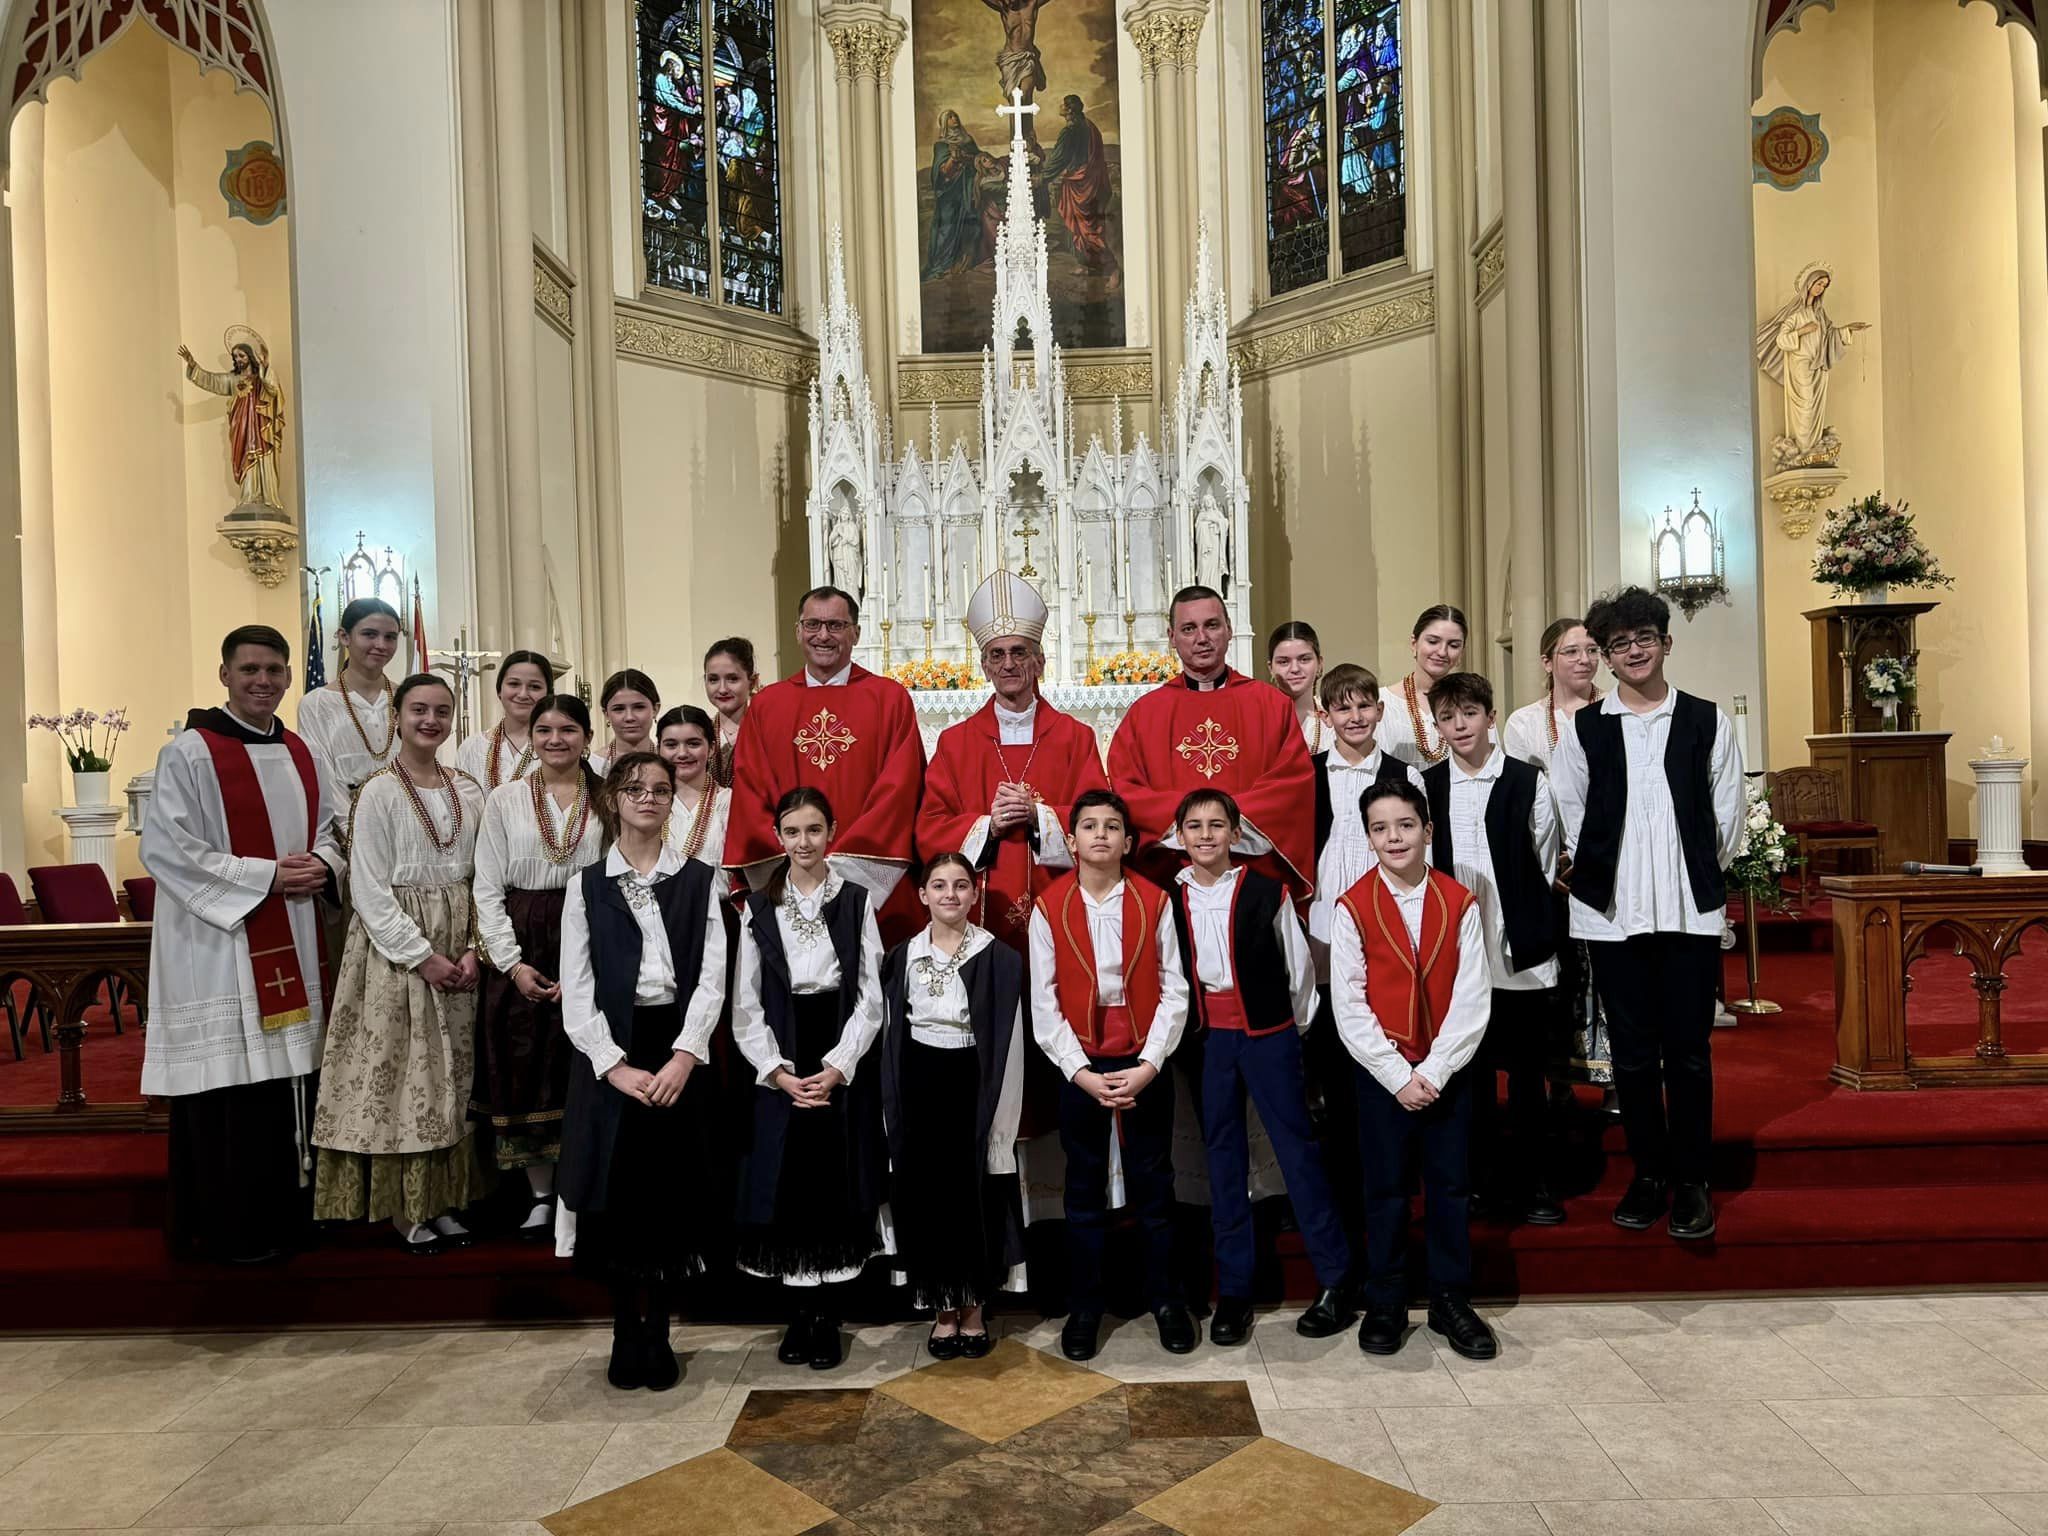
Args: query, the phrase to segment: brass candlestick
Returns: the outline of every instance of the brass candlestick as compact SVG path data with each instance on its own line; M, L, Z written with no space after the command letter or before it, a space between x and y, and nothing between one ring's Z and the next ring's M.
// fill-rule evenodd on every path
M1083 621L1086 632L1086 664L1091 671L1096 661L1095 642L1095 628L1098 618L1097 614L1090 612L1083 615Z
M1122 615L1126 636L1126 650L1135 652L1134 628L1136 615L1135 611L1127 609Z
M933 634L935 626L935 620L931 617L927 617L921 621L924 634L924 660L929 663L933 658Z
M882 642L882 672L887 675L891 668L891 637L894 621L884 618L879 625Z
M1729 1002L1728 1007L1732 1013L1751 1016L1776 1014L1782 1011L1780 1004L1757 996L1760 962L1759 929L1756 898L1753 893L1745 891L1743 895L1747 997Z

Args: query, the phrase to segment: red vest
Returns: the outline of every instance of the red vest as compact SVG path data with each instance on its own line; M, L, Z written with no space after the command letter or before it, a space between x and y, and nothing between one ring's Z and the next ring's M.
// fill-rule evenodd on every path
M1040 900L1052 930L1055 958L1054 990L1062 1013L1082 1045L1091 1055L1126 1054L1105 1030L1098 986L1096 958L1084 898L1076 873L1069 872L1054 880ZM1161 983L1157 945L1160 925L1168 920L1168 894L1156 885L1127 871L1122 902L1122 988L1136 1048L1143 1045L1161 1001Z
M1460 960L1459 929L1464 913L1474 900L1471 892L1446 874L1431 867L1423 900L1419 943L1412 946L1397 901L1377 868L1361 878L1339 901L1360 933L1366 964L1366 1000L1386 1036L1412 1065L1426 1058L1438 1028L1450 1008Z

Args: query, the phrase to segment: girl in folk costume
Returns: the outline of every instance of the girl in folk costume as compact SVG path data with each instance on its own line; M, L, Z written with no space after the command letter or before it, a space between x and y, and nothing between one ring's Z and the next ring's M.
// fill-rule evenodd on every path
M299 705L298 730L351 801L361 785L390 762L397 748L398 738L392 687L385 670L399 647L401 630L398 614L390 605L376 598L359 598L344 607L338 634L342 661L331 684L305 695Z
M700 1271L725 1212L716 1145L716 1092L704 1065L725 998L726 937L710 869L683 857L664 837L672 796L671 770L656 755L632 752L612 763L598 805L614 844L602 863L589 863L571 882L563 913L561 961L564 1025L583 1059L573 1071L563 1141L558 1252L572 1253L578 1268L610 1284L614 1310L614 1340L607 1378L614 1387L670 1389L681 1375L669 1339L669 1321L681 1280Z
M1328 716L1318 703L1318 683L1324 669L1316 630L1305 621L1287 621L1274 629L1268 639L1269 675L1272 682L1292 701L1311 756L1326 750L1332 742Z
M1436 729L1429 702L1429 692L1438 680L1462 668L1468 628L1462 611L1447 603L1426 608L1417 618L1411 632L1411 651L1415 662L1410 672L1394 685L1381 688L1385 714L1377 737L1387 753L1421 770L1443 759L1448 751Z
M544 698L531 713L532 744L540 770L489 792L476 848L474 892L483 960L471 1113L493 1127L495 1163L501 1171L524 1169L533 1200L519 1233L534 1242L552 1236L554 1182L573 1053L563 1029L559 944L565 893L579 871L599 858L601 837L594 812L599 781L584 763L591 730L587 707L575 696Z
M353 908L325 1048L311 1141L318 1149L314 1215L326 1220L389 1219L412 1252L467 1245L468 1231L449 1213L469 1203L481 1183L468 1121L479 966L473 939L473 853L483 810L483 789L465 774L440 767L435 757L453 726L454 698L446 682L427 674L407 678L395 692L400 746L390 765L363 783L351 821L350 894Z
M926 930L892 951L881 968L886 1015L879 1066L891 1164L891 1203L901 1261L918 1306L937 1309L927 1349L936 1358L983 1357L991 1347L983 1309L999 1290L1022 1290L1023 1227L1016 1138L1023 1097L1025 1024L1023 959L969 919L977 896L976 873L964 854L939 853L926 867L918 895L931 917Z
M488 731L478 731L460 745L455 765L483 785L487 795L504 785L523 778L537 766L538 756L531 729L534 712L539 703L554 692L553 664L542 654L529 650L509 652L499 665L496 688L502 718Z
M759 687L753 643L744 637L729 637L712 644L704 657L704 686L716 724L710 768L712 778L723 787L731 786L733 754L749 703Z
M674 769L675 797L667 835L684 856L717 868L722 856L731 797L712 775L716 726L708 714L695 706L685 705L672 709L661 716L657 752Z
M733 1013L735 1042L753 1067L756 1084L752 1136L740 1179L738 1263L747 1272L782 1281L795 1313L777 1354L781 1362L830 1369L841 1363L841 1342L827 1287L853 1279L879 1247L876 1224L886 1178L879 1072L865 1059L882 1029L881 940L865 890L832 871L825 858L836 831L831 805L818 789L797 785L777 801L774 825L787 860L762 890L748 894Z
M602 753L597 755L593 765L600 773L605 772L610 761L628 752L655 752L654 727L660 704L659 693L651 678L637 669L627 668L611 674L600 692L600 703L610 735Z
M1568 903L1569 857L1560 852L1556 896L1561 1008L1558 1033L1550 1053L1549 1076L1568 1095L1570 1083L1588 1083L1604 1089L1603 1113L1619 1116L1606 1019L1593 983L1585 942L1568 938ZM1594 682L1601 653L1580 618L1568 617L1552 621L1541 637L1541 660L1548 680L1544 697L1513 711L1500 735L1506 753L1547 770L1561 733L1572 729L1572 719L1582 708L1601 699Z

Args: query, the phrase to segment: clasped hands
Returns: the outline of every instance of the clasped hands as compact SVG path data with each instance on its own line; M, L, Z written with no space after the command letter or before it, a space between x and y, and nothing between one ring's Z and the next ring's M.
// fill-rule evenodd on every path
M1005 782L997 787L990 811L990 829L992 834L999 835L1031 824L1035 817L1038 802L1028 787L1012 782Z
M561 998L561 988L559 983L549 979L528 962L522 961L515 964L508 976L522 997L530 1001L545 1002L559 1002Z
M666 1108L676 1103L684 1089L691 1073L700 1062L691 1053L677 1049L659 1071L650 1073L622 1061L606 1071L606 1081L629 1097L654 1107Z
M316 855L308 852L284 855L276 861L271 890L287 897L304 897L318 894L325 886L329 877L328 865Z
M429 956L416 967L420 976L434 990L446 993L463 993L474 991L478 986L480 971L476 952L466 950L459 961L453 961L437 953Z
M1072 1082L1105 1109L1117 1110L1134 1108L1137 1095L1157 1079L1160 1070L1151 1064L1142 1062L1132 1067L1104 1073L1085 1068L1075 1073Z
M787 1094L797 1108L823 1108L829 1105L831 1093L846 1080L837 1067L828 1064L810 1076L800 1077L788 1068L778 1068L771 1081L777 1087Z
M1398 1104L1411 1112L1426 1109L1438 1100L1441 1090L1418 1072L1411 1071L1411 1078L1395 1095Z

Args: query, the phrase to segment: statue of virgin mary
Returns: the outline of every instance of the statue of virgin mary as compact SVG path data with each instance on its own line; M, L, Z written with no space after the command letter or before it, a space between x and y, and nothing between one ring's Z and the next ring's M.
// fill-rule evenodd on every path
M1756 360L1765 374L1784 388L1786 430L1772 442L1775 469L1836 467L1841 451L1841 440L1825 420L1829 375L1852 343L1854 332L1869 328L1866 321L1837 326L1826 315L1823 298L1833 279L1827 265L1813 262L1800 272L1792 299L1760 324L1755 336Z

